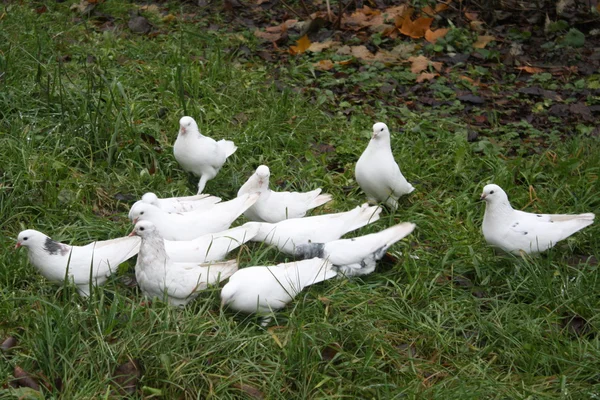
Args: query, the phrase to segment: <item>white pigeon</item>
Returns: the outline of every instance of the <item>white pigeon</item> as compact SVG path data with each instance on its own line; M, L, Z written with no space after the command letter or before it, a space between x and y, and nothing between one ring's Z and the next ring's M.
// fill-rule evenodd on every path
M354 238L336 240L326 243L312 243L296 246L295 251L295 256L304 259L315 257L326 259L334 265L337 271L348 277L352 276L367 275L374 271L376 266L376 261L380 260L385 254L388 248L398 241L409 235L414 229L416 225L413 223L404 222L396 225L376 233L366 235Z
M147 203L151 204L167 212L187 212L199 210L205 210L209 208L213 205L220 202L221 198L207 194L203 194L192 196L162 198L158 198L156 194L149 192L142 196L141 201Z
M130 217L135 224L139 220L147 220L153 222L161 236L168 240L192 240L206 234L220 232L228 229L233 222L249 207L258 199L259 194L257 193L240 196L232 200L216 204L206 211L201 210L184 213L168 213L156 207L146 203L140 203L131 208L130 213Z
M81 296L86 297L90 295L90 277L92 277L91 285L96 286L104 284L108 277L117 270L119 265L137 254L140 247L140 238L123 237L110 240L93 242L83 246L73 246L57 242L41 232L34 230L25 230L19 233L15 248L24 247L28 248L28 259L47 280L54 282L64 282L68 270L68 274Z
M229 278L229 282L222 288L221 293L222 306L227 306L233 310L245 313L269 314L284 307L299 293L307 286L335 277L336 273L330 262L319 258L280 264L274 266L254 266L240 269ZM267 324L271 317L263 319L263 325Z
M397 202L399 197L410 193L416 189L405 179L399 167L395 160L391 148L389 128L383 123L377 123L373 125L373 132L372 137L367 147L360 157L355 168L355 177L358 184L366 194L369 202L384 202L393 209L397 208Z
M381 208L377 206L369 207L366 203L354 209L345 212L284 220L275 224L256 222L248 222L242 226L249 226L258 225L260 229L252 241L259 241L277 247L281 252L292 255L296 246L312 242L319 243L324 243L339 239L342 235L376 221L380 218Z
M228 157L234 153L237 149L233 141L223 139L218 142L211 138L202 135L199 131L197 124L193 118L188 116L184 116L179 120L180 126L178 136L174 144L174 156L184 170L192 173L200 178L198 186L198 194L201 194L208 180L214 179Z
M242 194L260 192L260 197L254 205L243 213L250 220L254 221L274 223L293 218L300 218L305 216L307 211L330 201L333 197L328 194L320 194L322 189L318 189L308 192L275 192L269 189L269 184L270 170L266 165L262 165L257 168L255 172L238 191L238 196Z
M199 237L190 241L175 241L165 240L165 247L167 254L172 261L179 262L207 262L223 260L229 252L237 248L254 237L258 233L259 226L240 226L231 229L216 233L210 233Z
M483 234L488 244L518 256L521 252L532 254L542 252L552 247L558 242L593 223L595 217L594 213L588 213L575 215L569 214L535 214L513 209L504 190L497 185L491 184L484 187L481 199L486 201L486 207L482 227Z
M210 285L226 279L239 268L236 260L210 264L196 263L185 263L175 262L170 259L165 250L164 240L159 234L155 226L150 221L139 221L130 235L138 235L141 239L141 244L135 268L135 273L137 282L144 295L150 299L155 298L165 300L170 304L176 306L184 306L198 296L198 292L204 290Z

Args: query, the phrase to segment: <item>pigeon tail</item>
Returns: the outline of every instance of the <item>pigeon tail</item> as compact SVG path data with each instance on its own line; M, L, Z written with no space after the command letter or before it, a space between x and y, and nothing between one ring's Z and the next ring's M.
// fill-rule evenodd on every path
M308 208L310 209L315 208L324 204L332 200L332 195L328 194L322 194L318 196L309 204Z
M348 214L353 214L352 217L347 216L348 220L345 231L348 232L353 231L366 225L379 220L382 209L378 206L369 206L368 203L364 203L364 204L360 206L349 212Z
M224 151L226 158L232 155L237 150L237 146L235 145L233 141L222 139L217 142L218 146Z

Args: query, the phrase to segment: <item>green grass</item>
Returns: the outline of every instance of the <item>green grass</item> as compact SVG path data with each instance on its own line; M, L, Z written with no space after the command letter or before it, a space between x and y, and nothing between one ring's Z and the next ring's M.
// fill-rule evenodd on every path
M590 255L600 259L598 223L566 240L542 257L527 260L493 254L479 232L484 208L477 200L483 185L492 181L504 187L515 207L544 212L598 212L600 148L596 139L580 135L551 140L551 149L538 148L504 135L484 145L466 142L468 125L458 115L462 107L454 103L418 114L383 98L357 108L349 117L337 110L334 97L311 101L312 92L291 90L313 81L308 57L280 66L265 65L258 57L244 57L236 50L242 45L257 48L251 32L210 31L206 22L165 24L151 16L164 34L151 38L133 35L125 28L133 4L100 4L99 10L115 17L116 31L100 31L88 20L76 18L65 3L47 4L48 12L37 14L33 5L7 4L0 11L0 212L0 337L16 336L20 344L0 362L0 382L10 382L15 364L49 383L50 389L43 389L45 398L110 398L113 370L128 359L139 359L145 368L136 397L149 397L157 388L164 398L250 398L243 385L254 387L270 399L347 398L531 399L544 398L592 399L600 396L600 345L599 341L600 281L597 262L585 262ZM28 264L25 252L11 251L18 232L26 227L41 230L57 240L78 244L126 235L131 229L127 216L128 205L114 197L119 194L139 196L149 190L164 196L193 194L196 182L180 169L171 154L180 116L193 115L206 135L234 140L239 149L205 191L229 199L259 164L266 163L279 187L306 191L320 186L336 200L318 212L344 211L365 201L353 178L353 166L367 143L371 124L381 119L391 127L394 153L405 175L417 188L392 215L385 210L380 221L357 232L366 234L405 220L418 224L415 233L391 249L404 254L395 262L382 262L374 274L359 279L329 281L309 288L276 317L276 326L264 331L254 319L219 309L219 288L209 289L185 309L173 309L159 302L143 307L138 289L125 287L120 277L132 273L133 263L86 300L79 298L73 288L50 285ZM243 266L278 263L285 257L253 243L239 253ZM588 321L588 335L564 322L576 314ZM319 155L310 144L330 143L336 151ZM275 71L289 89L279 90L271 82ZM376 74L395 74L405 67L388 70L379 65ZM526 149L520 156L509 155L509 146ZM530 204L529 186L534 187L537 200ZM4 384L0 394L10 399L11 391ZM172 13L183 11L177 4L169 4ZM515 127L497 127L501 134Z

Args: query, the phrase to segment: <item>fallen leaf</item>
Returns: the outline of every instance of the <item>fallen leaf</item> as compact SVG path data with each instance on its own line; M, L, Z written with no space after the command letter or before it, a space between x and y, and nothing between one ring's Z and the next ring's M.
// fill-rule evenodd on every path
M257 399L264 399L265 395L260 390L253 386L247 384L239 383L235 383L231 386L238 389L239 389L252 398Z
M289 52L293 55L297 55L303 53L310 47L311 43L311 42L307 35L305 35L298 39L295 46L294 45L290 46Z
M141 34L146 34L150 32L152 28L152 26L146 18L142 16L134 16L129 20L128 25L129 29L134 33Z
M333 343L329 345L328 345L321 350L321 359L324 361L329 361L333 360L336 355L338 354L341 349L341 346L337 343Z
M425 38L428 42L433 43L434 43L439 39L445 36L449 31L449 29L445 28L440 28L435 31L431 31L429 28L425 33Z
M162 22L166 23L170 23L176 20L176 16L170 13L169 14L165 16L162 18Z
M451 0L446 3L440 3L436 4L435 11L437 13L439 13L448 9L449 5L451 2Z
M334 48L340 45L340 42L331 40L328 40L324 42L315 42L311 43L307 50L307 51L314 52L320 52L326 49L333 48Z
M488 43L495 40L494 36L483 35L479 35L477 40L473 45L474 48L477 48L482 49L486 47Z
M433 80L436 77L440 75L437 73L429 73L423 72L416 78L416 82L419 83L420 83L426 80L429 81Z
M404 18L400 31L403 34L412 38L416 39L424 37L425 33L430 26L433 20L433 18L420 17L413 21L409 18Z
M283 37L287 35L287 32L279 32L275 33L265 32L259 30L255 30L257 31L254 31L254 35L259 38L263 39L270 42L276 42L280 41Z
M137 391L137 387L139 383L139 380L142 374L141 368L139 360L134 359L130 359L125 363L118 366L115 370L113 376L113 382L120 394L125 395L129 395L133 394Z
M334 63L330 60L321 60L318 62L313 64L315 67L316 68L320 70L326 70L324 71L330 70L334 67Z
M28 387L37 391L40 391L40 386L36 380L27 372L19 366L14 367L13 375L15 379L13 382L19 386L24 387Z
M464 14L467 19L471 21L474 21L478 19L478 13L472 12L465 12Z
M486 101L485 100L479 96L478 96L471 94L465 94L467 95L458 96L457 99L463 102L466 102L474 104L482 104Z
M265 31L273 33L277 33L286 31L291 28L295 26L298 22L298 20L296 19L289 19L291 20L287 20L281 24L276 26L272 26L265 28Z
M531 74L540 73L544 72L544 70L540 68L536 67L527 66L524 66L520 67L516 67L517 71L518 70L524 71Z
M0 345L0 350L4 351L8 351L9 350L13 347L17 345L17 340L15 337L11 336L8 336Z
M71 5L70 10L73 11L78 11L80 14L89 16L92 12L96 6L95 2L93 3L87 0L82 0L77 4L75 4Z
M258 5L260 5L266 2L271 1L269 0L257 0L256 3Z
M139 7L140 10L145 11L152 12L150 13L160 14L160 10L159 7L155 4L150 4L148 5L143 5Z
M417 74L423 71L427 68L429 64L429 60L424 56L419 56L415 57L413 56L408 58L408 61L412 63L411 66L411 72L415 74Z

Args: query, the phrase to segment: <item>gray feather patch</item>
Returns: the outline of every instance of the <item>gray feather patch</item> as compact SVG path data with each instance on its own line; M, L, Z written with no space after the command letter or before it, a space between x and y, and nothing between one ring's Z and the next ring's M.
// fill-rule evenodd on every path
M51 238L47 238L44 244L44 250L50 254L51 255L55 255L59 253L64 256L65 255L69 252L68 248L60 243L53 240Z
M310 259L316 257L324 258L324 243L308 243L310 244L300 245L295 247L295 256L302 259Z

